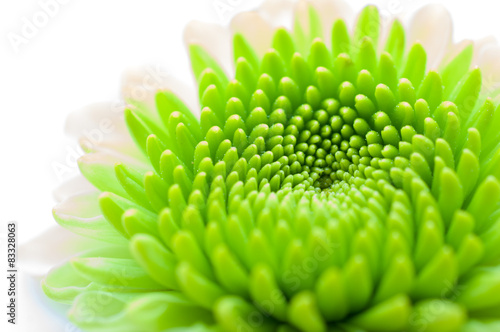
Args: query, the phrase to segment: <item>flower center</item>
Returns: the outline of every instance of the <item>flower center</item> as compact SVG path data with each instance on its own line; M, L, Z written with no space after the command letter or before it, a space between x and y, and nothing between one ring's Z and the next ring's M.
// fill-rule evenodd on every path
M300 174L317 188L324 190L330 189L333 184L344 179L343 174L348 173L354 176L360 164L369 165L371 160L366 143L365 136L371 129L368 123L358 116L358 112L354 107L344 106L335 98L324 99L319 105L304 104L298 107L290 121L285 132L291 132L285 138L285 146L292 143L294 152L288 154L290 169L290 174ZM292 150L285 148L287 152Z

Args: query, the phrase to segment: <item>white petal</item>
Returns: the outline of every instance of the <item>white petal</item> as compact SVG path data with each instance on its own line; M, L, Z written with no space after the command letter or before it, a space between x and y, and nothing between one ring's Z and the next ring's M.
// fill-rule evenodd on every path
M129 155L139 160L146 161L144 154L138 148L130 135L124 120L123 115L124 103L109 103L98 103L90 105L78 111L73 112L67 117L65 129L67 133L78 139L80 147L86 152L107 151L115 151L125 155Z
M132 100L143 103L149 107L155 113L155 95L160 90L170 90L182 100L183 100L192 111L196 111L198 108L197 98L193 91L192 87L188 86L173 76L165 69L160 66L143 66L131 68L124 72L122 79L122 84L121 91L122 97L126 100Z
M64 200L64 201L55 206L53 210L54 213L60 215L69 215L84 219L94 218L94 217L102 215L98 202L99 191L94 190L88 192L73 196Z
M233 18L230 24L233 33L241 33L253 47L256 52L259 56L263 56L267 50L271 47L273 34L274 29L272 27L259 13L254 11L255 12L246 12L240 13Z
M487 47L483 48L478 56L478 64L482 72L483 84L481 89L481 93L486 94L492 94L493 92L497 92L500 88L500 46L498 45L491 44Z
M60 202L65 200L72 196L84 193L96 191L95 187L87 180L80 174L65 181L59 186L54 190L53 195L56 202Z
M229 76L233 76L232 61L232 51L231 47L232 43L232 39L231 35L227 29L219 25L195 21L191 21L184 30L184 38L186 45L196 44L202 46L217 62L221 67Z
M267 0L262 3L262 5L257 9L262 18L275 28L282 26L291 29L292 27L293 19L294 5L295 1L291 0Z
M332 25L337 19L341 18L346 21L347 26L349 26L352 20L353 12L349 5L342 0L301 0L296 4L295 11L295 17L300 23L307 34L310 24L309 7L313 6L319 15L323 30L323 39L325 43L330 44Z
M92 191L73 196L56 205L53 210L53 214L57 222L63 227L75 233L85 237L115 244L121 242L126 241L123 237L103 216L99 205L99 191Z
M498 43L495 37L491 36L476 40L474 40L474 51L472 63L474 65L478 65L481 61L482 54L489 49L493 47L493 48L498 47Z
M324 39L327 44L330 43L331 36L331 32L333 24L336 20L340 18L344 19L348 27L352 21L353 17L353 12L351 7L345 1L341 0L312 0L311 2L318 12L323 26L323 33Z
M57 225L52 227L34 239L20 247L19 252L19 265L21 270L31 275L42 277L54 266L64 261L78 253L94 247L101 242L84 238L73 233Z
M147 172L153 168L149 162L144 162L143 160L134 158L134 157L127 154L123 154L118 151L108 151L102 152L98 152L85 154L78 159L78 163L93 164L98 164L107 165L112 168L119 162L131 167L136 170L142 172Z
M449 63L468 46L474 43L470 40L463 40L458 43L453 43L455 44L450 45L445 55L442 59L441 62L440 67L444 67L445 66Z
M84 162L88 160L97 161L96 157L100 157L102 161L106 161L110 164L120 161L131 164L143 170L148 163L147 158L138 148L129 133L124 122L122 106L118 107L115 103L101 103L88 106L81 110L71 113L68 117L66 123L66 131L79 139L79 145L88 153L92 154L92 158L85 155L80 159ZM61 201L68 197L95 189L83 176L77 176L67 181L66 181L55 190L53 194L57 201Z
M295 22L298 22L303 29L304 33L308 36L310 23L309 18L309 8L311 4L309 1L303 0L299 0L296 4L294 10L294 15L293 19L295 25Z
M66 133L74 137L79 138L85 135L89 139L97 142L103 139L103 136L109 136L115 134L121 134L128 133L124 122L119 120L123 118L123 111L125 104L122 102L104 102L102 103L95 103L87 106L79 110L70 113L66 120L65 129Z
M451 43L452 33L452 22L450 14L444 6L435 4L431 4L424 7L415 14L410 24L408 39L408 46L410 47L416 42L421 42L427 53L427 69L433 69L437 68Z
M100 152L104 152L117 153L133 157L138 160L145 161L147 160L143 153L136 144L131 137L129 133L122 135L114 135L108 138L108 136L97 144L91 141L86 137L80 137L79 142L80 147L87 153Z

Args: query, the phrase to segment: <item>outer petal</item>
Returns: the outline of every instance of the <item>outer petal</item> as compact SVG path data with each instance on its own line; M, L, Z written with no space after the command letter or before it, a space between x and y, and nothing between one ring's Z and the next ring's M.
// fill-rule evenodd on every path
M479 65L481 56L484 52L485 51L492 47L496 47L498 46L498 42L495 37L491 36L476 40L473 41L474 45L474 53L472 63L475 65Z
M101 191L109 191L126 198L130 198L116 176L115 169L115 165L118 163L122 163L135 170L143 174L153 168L153 167L148 164L139 162L125 155L114 154L110 153L93 153L89 154L85 154L78 159L78 163L80 170L89 181Z
M79 144L86 153L101 152L108 152L112 154L116 153L125 155L130 156L140 161L144 161L147 159L144 155L139 149L135 143L132 139L129 133L124 134L116 135L103 139L99 144L89 144L89 140L84 136L79 138Z
M129 133L123 118L123 110L125 106L125 102L106 102L93 104L71 113L66 120L65 131L72 136L79 140L79 144L85 152L110 151L114 151L132 156L136 159L144 161L145 157L139 150L133 141Z
M255 12L244 12L237 15L233 18L230 25L233 33L241 33L254 48L258 55L262 56L271 46L273 34L273 29L270 23L265 20L258 12L254 11Z
M500 46L497 44L493 44L481 50L480 54L478 56L478 63L482 71L483 79L482 93L485 94L490 95L495 92L498 93L500 88Z
M392 27L396 20L403 24L408 21L407 20L402 12L393 13L388 10L382 10L380 13L380 23L381 25L379 41L377 47L377 51L381 54L385 49ZM405 40L405 43L408 44L408 40ZM406 28L405 31L406 34Z
M186 26L184 33L184 38L186 45L196 44L202 46L217 62L231 77L233 70L231 64L232 64L231 35L227 29L218 25L196 21L192 21ZM178 96L183 100L182 95Z
M155 110L155 99L156 93L160 90L170 90L186 103L186 104L193 112L198 110L199 106L197 102L197 99L192 87L185 84L178 79L170 75L167 70L159 66L145 66L132 68L126 71L123 75L121 91L123 97L126 101L130 99L145 104L151 109Z
M481 69L483 81L481 90L481 94L486 96L497 95L500 91L500 65L498 61L500 57L500 46L497 41L493 36L488 37L477 40L464 40L459 43L452 45L442 62L442 66L446 64L450 61L468 45L473 44L474 51L471 64L471 68L477 66ZM499 97L495 97L496 100Z
M19 252L19 262L23 271L31 275L43 277L49 269L77 253L96 246L101 243L96 241L83 238L57 225L52 227L28 243L20 247Z
M291 29L293 20L294 5L295 1L291 0L267 0L259 7L258 11L262 18L274 27L283 26L287 28Z
M321 22L323 26L323 33L325 41L329 42L331 37L331 32L333 24L337 19L341 18L345 20L348 25L352 22L353 18L353 13L352 9L345 1L341 0L312 0L312 5L316 8L321 19Z
M421 8L413 17L409 27L408 42L409 47L416 42L421 42L427 53L427 68L432 69L437 68L451 43L452 33L452 22L450 14L444 6L432 4Z
M123 119L123 110L125 106L125 102L104 102L102 103L95 103L73 112L69 114L66 121L65 130L68 134L76 138L85 137L89 140L94 141L98 143L104 139L104 136L108 137L114 135L127 134L125 123L119 119Z
M114 243L120 243L126 240L117 232L115 228L106 221L100 210L98 197L100 192L95 190L77 195L73 196L65 200L54 207L53 212L54 217L60 225L74 233L92 239Z
M117 161L128 161L132 164L144 166L148 159L137 147L129 133L123 118L123 113L126 103L122 101L92 104L78 111L71 113L66 122L66 132L79 139L80 146L88 153L95 153L92 158L102 155L103 161L110 158ZM197 107L197 98L191 97L191 90L177 80L166 74L164 70L150 66L137 68L125 72L122 87L122 94L124 98L145 105L141 110L156 113L154 98L158 90L171 90L186 101L191 103L190 107ZM92 186L82 177L77 177L57 188L54 193L56 200L60 201L70 196L92 190ZM157 117L157 114L151 114L151 118Z
M58 203L72 196L84 193L89 192L95 191L95 187L86 179L80 174L69 179L65 181L55 189L53 193L54 198Z
M131 138L123 118L123 110L127 106L125 101L110 102L93 104L70 114L66 122L66 132L79 139L80 146L87 152L116 152L130 156L139 161L146 161L146 157L139 150ZM136 103L144 105L143 110L151 111L151 118L157 118L155 103L155 96L158 90L170 90L182 99L193 112L199 108L197 99L193 91L178 80L170 76L159 67L150 66L131 69L125 72L122 87L122 95L125 100L132 100Z
M442 58L440 66L445 66L451 61L462 51L468 46L474 42L470 40L463 40L458 43L453 43L455 44L450 45L444 57Z
M353 14L352 10L348 4L342 0L300 0L295 7L295 17L300 23L302 27L307 27L310 25L309 8L311 5L317 11L322 26L323 40L328 44L330 43L331 33L333 24L337 19L341 18L345 20L348 26L353 22Z

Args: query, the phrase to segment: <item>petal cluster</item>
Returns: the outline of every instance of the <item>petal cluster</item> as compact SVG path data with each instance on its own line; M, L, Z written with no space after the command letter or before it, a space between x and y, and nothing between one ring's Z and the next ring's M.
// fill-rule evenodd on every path
M393 23L386 41L380 41L380 12L370 5L360 13L353 34L341 18L331 25L331 41L322 40L323 30L317 10L308 8L309 26L296 22L293 33L283 28L275 29L269 49L260 57L243 33L233 35L234 77L230 77L202 46L192 44L189 49L193 72L196 76L201 110L199 117L170 91L158 91L154 107L132 100L123 117L140 153L91 151L79 161L81 173L100 191L74 196L55 209L55 219L64 227L103 243L50 272L42 284L49 297L72 305L69 318L86 331L318 331L449 331L476 332L500 330L500 167L500 113L494 103L495 93L481 93L482 79L480 68L471 69L474 47L469 44L437 70L428 70L427 52L419 42L406 47L405 31L399 20Z

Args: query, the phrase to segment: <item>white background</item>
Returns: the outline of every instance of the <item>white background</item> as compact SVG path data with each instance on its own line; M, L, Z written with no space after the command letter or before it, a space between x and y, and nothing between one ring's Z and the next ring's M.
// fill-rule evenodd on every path
M198 1L138 0L66 0L67 4L61 4L44 26L17 48L9 39L15 34L21 36L26 20L31 21L43 10L41 4L50 0L1 0L0 5L0 171L0 224L4 233L3 224L10 220L19 222L19 242L24 243L54 224L51 214L53 203L52 192L63 180L77 173L76 167L59 178L53 168L60 163L68 165L66 159L76 147L75 143L66 139L63 130L65 118L69 113L90 103L117 99L122 70L133 66L157 63L185 82L192 81L183 40L183 28L188 21L199 20L225 25L236 13L256 7L262 0L202 0ZM446 4L454 20L454 40L473 39L500 34L498 15L500 7L497 1L485 0L466 1L448 0L436 1L414 0L392 0L372 1L350 0L351 6L357 11L366 4L373 3L384 9L396 8L399 14L408 15L429 2ZM221 3L229 9L223 13L217 11L216 5ZM20 312L21 321L29 318L29 312ZM0 303L3 308L3 287L0 291ZM4 321L4 310L0 310L0 316Z

